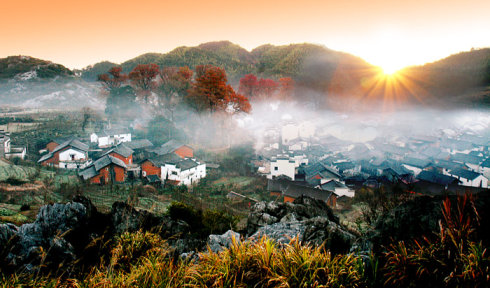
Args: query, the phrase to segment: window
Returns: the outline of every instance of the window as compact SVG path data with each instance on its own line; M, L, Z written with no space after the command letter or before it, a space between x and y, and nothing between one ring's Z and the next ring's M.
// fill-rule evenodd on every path
M278 167L274 167L274 170L277 171L278 171Z
M177 172L176 171L172 171L171 174L173 175L177 175Z

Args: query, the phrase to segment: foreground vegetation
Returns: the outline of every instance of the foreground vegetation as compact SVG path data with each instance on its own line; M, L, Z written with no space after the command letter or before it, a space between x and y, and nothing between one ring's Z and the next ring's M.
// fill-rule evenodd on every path
M1 275L2 287L487 287L490 283L490 258L485 247L475 234L475 228L479 220L478 212L474 209L472 196L459 197L457 204L446 199L442 204L443 218L440 223L440 231L435 237L427 236L424 241L398 242L383 248L381 252L363 253L359 251L353 253L334 255L321 247L312 247L294 239L287 245L280 245L267 238L263 238L254 243L234 239L231 247L220 252L214 252L209 249L195 257L182 258L174 255L171 247L156 234L145 232L125 233L105 244L108 253L100 255L100 264L94 267L87 273L79 275L68 273L69 269L58 275L43 274L29 275L21 274Z

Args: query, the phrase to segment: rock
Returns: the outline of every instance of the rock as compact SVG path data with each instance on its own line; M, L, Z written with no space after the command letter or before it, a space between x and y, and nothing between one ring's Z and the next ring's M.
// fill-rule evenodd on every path
M227 232L221 235L217 235L213 234L209 235L208 238L207 244L212 252L219 252L223 250L225 248L230 248L233 242L233 238L238 242L240 242L240 234L231 230L228 230Z
M258 229L256 233L249 237L248 240L254 242L265 236L281 244L288 244L293 237L298 237L300 241L302 240L303 236L302 236L306 228L304 221L297 221L295 222L288 222L286 223L282 222L276 223L269 225L263 226Z
M307 197L303 196L296 199L293 203L260 202L256 203L251 209L251 211L248 217L247 226L247 234L252 235L261 227L279 222L284 222L282 223L290 222L301 221L320 216L325 217L331 221L338 224L339 222L338 218L333 213L331 209L327 206L325 202Z
M128 204L121 202L115 202L112 207L110 215L112 229L115 234L120 234L127 231L132 232L137 231L141 229L145 230L149 230L154 227L159 226L162 222L160 218L146 211L139 211L134 208Z
M8 244L14 235L15 236L17 233L19 228L16 226L12 224L0 224L0 253L1 253L3 249L7 247Z
M306 228L303 234L302 241L312 244L318 245L322 245L333 253L347 253L356 241L356 237L338 224L323 217L317 217L306 221L305 222Z
M75 260L75 248L67 239L70 234L79 229L87 229L88 220L85 206L77 202L70 202L66 204L55 204L42 206L34 223L25 224L19 227L15 235L16 241L6 259L9 264L30 273L32 269L37 269L40 264L56 267L62 263L69 262Z

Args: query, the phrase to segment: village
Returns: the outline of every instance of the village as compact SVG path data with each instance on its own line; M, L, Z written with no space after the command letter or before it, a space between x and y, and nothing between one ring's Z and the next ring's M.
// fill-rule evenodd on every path
M485 137L467 133L445 135L443 131L436 135L409 135L404 138L396 137L377 138L366 142L357 142L339 139L309 122L283 121L280 127L272 126L265 129L262 147L254 152L247 161L251 168L249 175L237 175L267 180L258 195L243 195L238 187L229 186L225 193L229 199L254 202L258 196L262 199L273 199L283 202L291 202L303 195L324 201L331 207L340 209L344 206L336 203L349 202L360 189L382 189L391 193L396 189L416 195L428 195L453 194L469 192L476 193L487 189L490 176L489 140ZM212 171L216 171L221 165L196 158L194 146L181 140L171 139L156 147L149 139L135 137L133 127L106 125L106 128L88 133L83 137L70 136L50 139L46 145L38 151L37 165L51 169L71 171L83 184L100 186L113 185L127 186L136 183L153 186L157 189L184 186L191 190ZM27 147L13 145L8 132L2 132L0 140L3 148L1 157L7 159L26 159Z

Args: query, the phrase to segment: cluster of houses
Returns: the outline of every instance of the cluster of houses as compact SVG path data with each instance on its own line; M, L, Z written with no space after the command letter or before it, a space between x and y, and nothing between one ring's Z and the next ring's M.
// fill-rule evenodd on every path
M27 151L26 147L18 146L14 146L11 144L11 140L10 135L9 133L2 130L0 130L0 158L12 159L15 158L25 159Z
M90 135L90 143L84 143L77 138L63 139L54 139L45 146L44 153L38 162L42 165L66 169L76 169L82 180L95 184L122 183L131 180L141 178L148 183L157 184L185 185L190 186L206 176L206 164L202 163L195 159L193 150L190 146L175 140L171 140L159 147L155 147L148 139L133 139L130 131L126 128L104 130Z
M415 136L376 138L368 142L358 143L339 139L331 135L317 136L312 125L287 123L275 132L268 131L265 145L253 163L260 173L269 177L269 190L272 195L284 196L284 201L291 201L303 194L324 200L331 205L338 197L353 197L355 189L365 186L375 188L385 185L402 184L407 188L422 193L445 193L449 191L480 191L487 188L490 175L490 142L488 138L471 134L461 133L456 137L450 137L442 133L438 135L419 135Z

